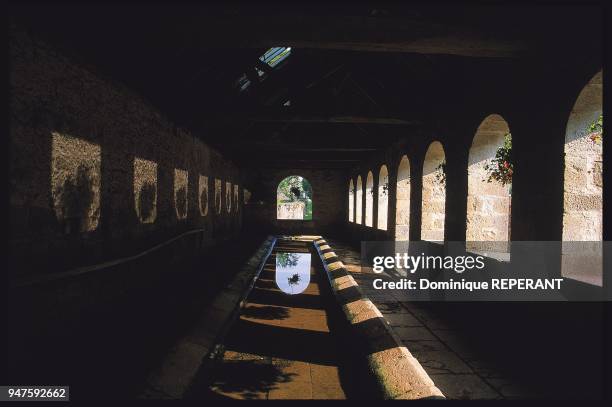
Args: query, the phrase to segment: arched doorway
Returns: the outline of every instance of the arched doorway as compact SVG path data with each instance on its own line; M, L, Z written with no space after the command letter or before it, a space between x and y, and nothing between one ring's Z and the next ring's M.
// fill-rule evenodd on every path
M348 218L349 222L354 222L354 204L355 196L353 180L351 179L349 183L348 204Z
M445 213L446 187L446 166L444 149L440 142L434 141L430 145L426 153L423 166L422 214L421 235L422 240L442 242L444 239Z
M602 242L603 237L602 220L603 194L602 196L603 180L602 174L603 164L602 148L603 140L603 127L602 95L603 77L601 70L589 82L579 94L571 112L566 129L564 151L565 155L563 228L562 239L562 276L601 286L603 273Z
M397 181L396 206L396 216L395 239L397 241L409 241L410 205L410 164L407 156L405 154L401 159L398 169Z
M373 203L374 199L373 180L373 174L370 170L367 175L366 181L365 212L365 225L369 227L373 227Z
M306 220L312 220L312 188L309 182L304 178L298 175L293 175L283 179L279 184L277 188L277 219Z
M361 176L358 176L357 180L356 191L356 201L355 206L356 208L355 221L358 225L362 223L362 203L363 197L362 184L362 180Z
M378 183L378 200L377 223L377 228L381 230L387 230L388 214L388 200L389 188L388 171L386 165L382 165L379 172Z
M501 259L508 260L509 247L511 187L512 183L513 163L511 156L512 141L509 126L502 116L495 114L491 114L482 121L476 132L469 152L468 169L468 182L466 244L467 250L484 251Z

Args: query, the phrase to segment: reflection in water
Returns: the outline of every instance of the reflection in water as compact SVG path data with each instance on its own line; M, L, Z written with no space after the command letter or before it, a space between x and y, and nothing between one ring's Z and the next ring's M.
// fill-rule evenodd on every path
M307 253L276 253L276 282L278 287L284 292L290 294L298 294L304 291L310 282L310 274L311 254Z

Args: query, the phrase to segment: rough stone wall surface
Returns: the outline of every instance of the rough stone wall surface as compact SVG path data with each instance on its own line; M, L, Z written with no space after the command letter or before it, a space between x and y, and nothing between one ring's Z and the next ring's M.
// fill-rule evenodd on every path
M382 166L378 178L378 191L377 195L378 203L378 209L377 216L376 220L377 228L383 230L387 230L388 224L388 209L389 199L388 201L389 193L389 182L388 171L386 166Z
M599 72L585 87L578 96L569 118L565 139L564 152L565 156L563 214L563 239L564 243L562 251L562 275L571 278L592 284L601 285L603 280L602 253L602 245L586 245L586 251L579 242L602 241L603 234L603 142L596 142L591 138L596 135L589 130L590 125L597 120L602 113L603 83L602 72Z
M277 206L277 219L286 219L301 220L304 218L304 214L305 204L302 202L290 202L286 203L279 203Z
M437 241L443 241L444 239L446 188L446 179L442 178L441 171L438 166L445 161L444 151L440 142L433 142L429 148L425 158L423 173L422 219L421 236L422 240Z
M580 94L571 112L565 139L564 200L563 241L597 241L602 239L602 194L603 180L602 176L603 162L603 146L591 140L588 128L602 113L602 73L600 72L589 83Z
M408 241L410 237L409 231L410 215L410 166L408 158L404 156L400 162L398 169L398 173L396 187L396 199L395 203L396 207L395 232L395 240L402 241Z
M506 245L501 246L496 244L488 247L484 242L505 242L509 240L510 199L510 190L509 185L503 185L496 181L488 182L488 173L485 167L495 156L498 148L503 146L505 135L510 132L507 123L500 115L492 115L487 117L479 127L469 151L468 174L467 220L466 237L468 248L477 249L490 249L497 246L502 250L508 250Z
M186 231L201 228L205 229L204 239L211 242L220 238L228 238L239 231L242 211L215 213L201 210L201 177L207 177L209 186L214 178L240 185L237 168L186 130L178 128L140 97L119 84L113 82L76 63L14 25L10 31L10 226L11 275L16 276L49 273L135 254ZM226 205L227 196L221 195L222 205Z
M356 198L355 205L356 209L355 223L362 224L363 214L363 199L364 195L363 192L363 188L364 188L361 176L358 176L356 183L356 190L355 194Z
M371 171L369 171L366 179L365 192L364 190L365 196L365 217L364 221L366 226L371 227L373 226L374 213L373 210L374 195L373 182L373 175Z
M351 179L349 182L348 204L348 221L350 222L354 222L355 220L355 188L354 181Z

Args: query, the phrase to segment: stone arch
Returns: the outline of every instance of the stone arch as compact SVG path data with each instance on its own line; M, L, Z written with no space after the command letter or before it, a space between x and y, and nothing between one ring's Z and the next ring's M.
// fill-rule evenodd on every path
M355 195L353 179L351 179L349 183L348 204L348 213L349 211L348 218L349 222L354 222L354 215L355 217L354 209L354 205Z
M446 168L445 153L442 144L438 141L433 141L427 149L423 165L422 214L421 239L429 241L444 241L446 186Z
M199 201L199 207L201 216L207 216L208 212L208 177L200 174L199 177L198 189L199 195L198 193Z
M226 181L225 188L225 197L226 207L227 213L231 213L232 203L232 183L228 181Z
M355 203L356 210L355 221L358 225L362 223L362 204L363 198L362 183L362 179L360 175L357 177L356 194L356 205Z
M469 150L468 169L468 184L466 238L466 247L471 250L482 251L494 253L509 253L510 216L512 160L504 158L504 144L511 146L511 138L509 126L505 119L497 114L491 114L482 121L477 130ZM499 164L495 157L500 152Z
M301 176L297 175L291 175L280 181L277 188L277 219L306 220L312 220L312 187L308 180Z
M405 154L401 159L398 167L397 178L396 202L395 237L395 241L409 241L410 205L410 163L408 158Z
M381 230L387 230L388 216L388 205L389 185L388 168L383 164L379 170L378 185L378 201L377 224L377 228Z
M603 118L602 102L603 94L602 90L603 82L602 71L599 71L585 86L578 96L570 114L566 129L564 149L564 186L562 248L562 276L597 285L602 285L602 241L603 237L602 218L603 198L602 191L603 185L602 170L603 166L602 129L597 126L598 119Z
M366 184L365 193L366 193L365 200L365 225L369 227L373 227L373 206L374 198L373 179L373 175L372 171L368 171L366 180Z
M214 204L216 212L217 215L221 214L222 204L222 180L218 178L215 178L214 200Z

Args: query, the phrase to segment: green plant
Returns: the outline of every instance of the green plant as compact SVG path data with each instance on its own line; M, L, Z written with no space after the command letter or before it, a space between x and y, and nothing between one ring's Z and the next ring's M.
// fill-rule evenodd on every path
M513 169L512 148L512 140L511 133L507 133L504 138L504 143L497 150L494 158L489 162L485 164L484 168L488 175L486 181L490 183L494 181L501 183L503 185L512 184Z
M382 195L388 195L389 189L389 185L388 181L381 185L382 189Z
M305 179L299 176L291 176L282 180L279 185L278 190L281 195L278 196L280 200L282 197L283 202L292 202L302 200L311 196L310 186Z
M290 267L294 267L296 266L298 262L298 258L297 254L293 253L277 253L276 256L276 262L278 266L285 268Z
M293 285L297 285L301 279L300 275L297 273L295 274L294 274L290 277L288 277L288 283L290 286Z
M381 184L382 190L382 195L387 195L389 187L388 182L382 185ZM376 195L376 191L373 189L371 189L370 192L372 196L374 196Z
M443 184L446 180L446 162L447 161L443 160L438 165L435 170L435 177L437 181L441 184Z
M277 206L283 203L300 202L304 202L304 212L302 220L312 220L312 188L306 179L300 176L290 176L280 181L277 191Z
M602 143L603 133L603 115L604 114L600 115L598 119L591 124L590 124L588 128L587 129L589 135L590 133L590 139L596 144L600 144Z

